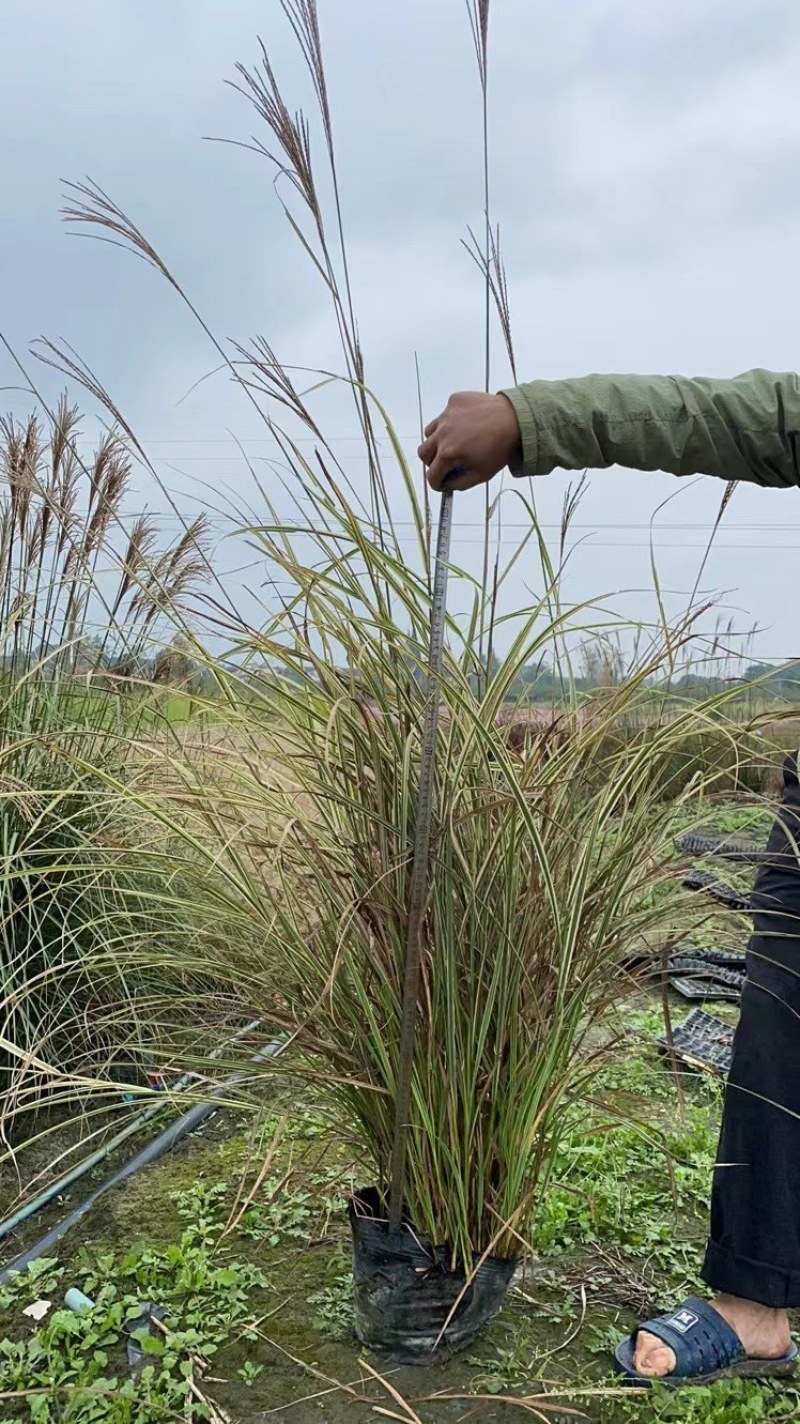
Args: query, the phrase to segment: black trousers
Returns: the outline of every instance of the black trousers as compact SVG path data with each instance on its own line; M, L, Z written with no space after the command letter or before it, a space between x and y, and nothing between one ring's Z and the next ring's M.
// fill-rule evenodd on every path
M796 756L785 762L782 805L768 842L769 860L759 870L754 891L754 928L747 954L747 977L726 1092L720 1143L713 1185L710 1234L702 1277L713 1289L779 1308L800 1307L800 858L800 789Z

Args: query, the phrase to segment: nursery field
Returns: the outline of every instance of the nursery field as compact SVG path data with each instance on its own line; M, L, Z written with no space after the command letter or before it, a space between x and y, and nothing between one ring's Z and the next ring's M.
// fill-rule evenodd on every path
M800 1394L795 1388L738 1381L674 1394L621 1391L609 1367L609 1349L637 1320L702 1287L698 1279L721 1102L721 1080L668 1064L655 1048L664 1017L659 990L642 990L622 1008L609 1012L598 1032L609 1053L592 1093L597 1102L568 1109L527 1258L515 1277L505 1307L468 1352L431 1367L398 1366L354 1339L349 1237L344 1204L369 1170L325 1095L279 1069L261 1084L262 1106L254 1111L222 1110L163 1159L108 1193L48 1256L0 1287L0 1417L10 1420L91 1421L229 1420L241 1424L282 1417L300 1421L384 1417L434 1424L471 1417L504 1418L511 1407L545 1419L708 1421L721 1424L796 1417ZM0 1266L50 1227L122 1159L118 1154L4 1241ZM743 944L745 919L710 908L698 913L694 942L719 947ZM769 819L734 800L709 810L710 829L754 836ZM141 1312L143 1301L161 1306L168 1335L142 1326L138 1339L145 1358L131 1369L122 1323ZM30 1177L71 1141L67 1124L19 1162ZM77 1286L95 1305L83 1314L64 1309L64 1293ZM13 1171L5 1164L0 1195L12 1190ZM670 995L673 1023L686 1006ZM124 1158L140 1144L135 1137L123 1149ZM728 876L746 885L747 870ZM735 1007L714 1010L733 1020Z
M160 1419L183 1416L188 1357L204 1357L191 1373L202 1393L244 1424L283 1412L300 1420L337 1419L382 1406L430 1421L463 1418L471 1401L495 1419L509 1407L490 1398L549 1394L548 1415L558 1400L597 1420L648 1418L733 1421L794 1417L799 1401L796 1391L742 1383L652 1400L621 1394L608 1369L608 1348L635 1320L695 1288L719 1109L719 1091L714 1084L684 1080L684 1102L678 1105L674 1081L646 1044L661 1015L645 1008L627 1020L642 1038L635 1054L608 1068L604 1085L630 1121L615 1127L582 1119L569 1126L556 1163L556 1181L539 1225L536 1255L526 1266L501 1315L467 1356L430 1369L398 1368L359 1349L353 1337L345 1198L360 1172L346 1141L312 1106L299 1110L281 1101L289 1120L270 1173L251 1199L241 1193L242 1173L253 1174L253 1128L222 1115L202 1134L107 1198L57 1254L1 1292L3 1343L0 1369L5 1419ZM153 1334L154 1370L131 1381L120 1330L121 1319L145 1298L162 1305L172 1334L166 1350ZM62 1310L63 1293L75 1284L97 1303L85 1319ZM42 1299L52 1303L40 1324L23 1313ZM42 1390L26 1399L9 1400L16 1391ZM138 1399L134 1413L125 1412L125 1394ZM276 1080L276 1099L295 1095ZM262 1124L266 1136L278 1125L275 1115ZM193 1419L207 1418L195 1401ZM408 1402L399 1407L392 1388Z

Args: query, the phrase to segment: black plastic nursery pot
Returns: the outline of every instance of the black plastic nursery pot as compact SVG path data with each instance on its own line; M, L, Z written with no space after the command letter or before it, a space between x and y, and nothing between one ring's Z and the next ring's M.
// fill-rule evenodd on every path
M353 1247L353 1268L356 1335L363 1344L386 1353L401 1363L433 1364L468 1346L502 1306L518 1262L514 1259L475 1258L475 1272L469 1279L462 1269L452 1270L448 1248L434 1245L407 1223L392 1231L388 1223L385 1205L377 1190L369 1187L353 1196L348 1205Z

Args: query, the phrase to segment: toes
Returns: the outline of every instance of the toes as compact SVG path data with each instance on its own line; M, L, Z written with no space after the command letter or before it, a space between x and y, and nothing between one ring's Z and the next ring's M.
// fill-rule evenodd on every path
M667 1347L663 1345L646 1354L641 1363L637 1363L637 1369L639 1373L647 1377L664 1378L672 1374L675 1368L675 1357L672 1351Z
M643 1376L661 1378L673 1373L676 1366L676 1359L673 1351L658 1338L641 1331L638 1337L634 1363L637 1372Z

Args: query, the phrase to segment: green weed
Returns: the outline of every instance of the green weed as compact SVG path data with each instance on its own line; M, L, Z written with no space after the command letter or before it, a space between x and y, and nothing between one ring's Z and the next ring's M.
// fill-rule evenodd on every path
M322 1333L339 1339L353 1334L353 1284L350 1264L340 1252L334 1258L330 1266L336 1271L334 1277L329 1284L307 1297L307 1303L314 1308L313 1326Z
M800 1392L794 1387L786 1387L776 1383L734 1380L719 1382L710 1386L695 1386L672 1391L662 1387L649 1391L632 1391L603 1402L596 1416L599 1424L619 1424L623 1421L643 1420L647 1424L659 1421L669 1424L757 1424L761 1420L788 1421L797 1419L800 1406Z
M263 1371L264 1366L248 1360L237 1372L238 1377L243 1381L248 1388L252 1387Z
M219 1218L209 1205L219 1206L222 1185L200 1186L180 1195L179 1208L186 1224L178 1242L161 1250L143 1249L119 1256L112 1252L92 1262L85 1257L81 1288L95 1305L81 1314L58 1308L28 1337L0 1342L0 1394L20 1391L19 1412L13 1418L25 1424L159 1424L178 1415L189 1422L208 1419L204 1404L192 1394L193 1358L209 1361L233 1334L244 1333L254 1313L253 1297L269 1288L265 1274L251 1264L224 1257L218 1249ZM0 1308L18 1318L24 1305L65 1288L64 1269L44 1260L11 1281L0 1298ZM124 1353L124 1324L141 1314L143 1300L159 1304L165 1311L166 1338L144 1328L133 1332L148 1362L132 1376ZM249 1384L257 1377L258 1366L244 1366Z

